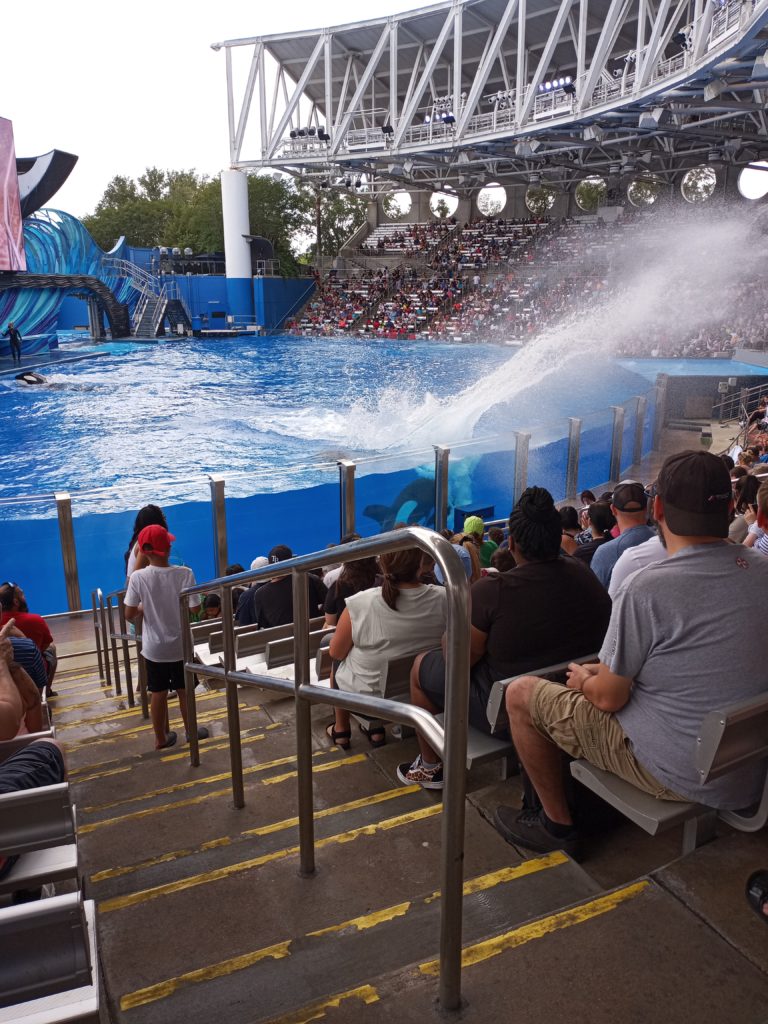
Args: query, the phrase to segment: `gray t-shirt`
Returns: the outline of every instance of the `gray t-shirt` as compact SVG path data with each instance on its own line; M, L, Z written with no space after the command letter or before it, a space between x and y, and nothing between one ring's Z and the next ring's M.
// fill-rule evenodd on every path
M739 545L718 543L693 546L635 572L620 588L614 600L611 619L599 659L615 673L634 680L630 700L616 715L640 763L673 793L718 809L742 809L759 797L767 766L734 771L704 785L699 782L694 764L696 740L707 712L768 692L768 671L762 639L764 619L763 602L768 591L768 560Z

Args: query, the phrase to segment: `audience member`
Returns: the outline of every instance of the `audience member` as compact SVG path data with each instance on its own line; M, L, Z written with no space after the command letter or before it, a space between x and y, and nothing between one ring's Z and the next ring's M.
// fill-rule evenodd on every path
M561 751L615 774L657 798L698 802L717 809L740 809L754 801L762 789L765 767L747 767L702 784L695 767L696 737L707 712L767 692L760 645L744 643L743 636L761 633L762 599L768 584L768 565L757 554L726 542L732 500L728 472L720 458L704 451L686 451L668 458L661 469L653 511L669 556L642 569L619 589L598 664L572 667L565 687L526 675L507 687L506 704L517 754L541 802L541 808L497 808L496 825L506 840L535 851L562 849L576 854L579 839L564 789ZM691 595L717 594L717 620L710 605L691 599Z
M141 551L137 542L139 534L146 526L158 525L167 530L168 526L163 510L159 506L152 504L148 504L140 509L135 518L131 539L124 555L127 580L135 569L144 567L150 563Z
M609 542L599 547L592 557L591 568L603 585L608 589L614 565L623 552L634 545L639 545L653 536L653 531L647 524L647 496L642 484L634 481L622 481L615 489L612 497L611 510L617 521L619 535Z
M23 590L13 582L7 582L0 585L0 626L4 625L13 617L16 629L35 643L45 662L47 682L46 687L46 695L48 699L57 697L58 693L51 688L58 662L55 644L45 619L41 616L29 612L27 603Z
M591 565L594 554L601 546L611 541L612 537L611 531L616 524L616 520L611 510L610 502L594 501L586 509L586 520L589 525L588 534L588 539L576 544L572 554L577 559Z
M260 630L293 622L293 601L292 578L290 574L273 578L258 587L251 587L243 594L237 609L236 620L238 625L257 625ZM322 613L327 590L322 581L315 575L308 573L307 578L309 597L309 617L314 618ZM269 564L274 564L291 559L294 553L286 545L275 545L268 554Z

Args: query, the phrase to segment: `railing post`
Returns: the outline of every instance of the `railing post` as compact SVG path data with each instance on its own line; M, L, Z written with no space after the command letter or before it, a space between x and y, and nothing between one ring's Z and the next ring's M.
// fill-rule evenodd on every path
M643 442L645 426L645 420L647 413L647 398L644 396L637 396L636 420L633 455L633 465L637 466L641 463L643 455Z
M213 524L214 556L215 577L223 577L228 560L227 530L225 500L225 477L219 474L208 474L210 486Z
M582 422L580 418L570 417L569 422L569 435L565 486L565 496L568 500L575 498L578 488L578 478L580 455L580 446Z
M56 501L60 540L64 571L68 606L68 610L73 611L81 610L81 599L75 542L71 509L71 495L67 492L59 492L54 495Z
M447 526L448 488L449 480L449 468L450 448L442 445L434 445L435 459L435 497L434 501L435 511L435 519L434 530L439 533Z
M349 460L339 460L340 506L340 538L355 531L356 510L355 505L355 476L356 464Z
M128 642L125 638L127 634L127 624L125 616L124 601L124 592L122 591L117 593L119 627L122 637L121 642L122 646L124 670L126 682L126 687L129 707L135 707L135 698L130 659L130 650Z
M95 637L99 676L100 680L104 678L104 673L102 657L102 649L99 616L97 601L97 591L93 590L91 595L92 601L92 606L93 624Z
M245 806L244 791L238 689L225 675L226 696L231 768L234 807L239 809ZM232 588L224 587L221 596L221 610L223 641L223 665L226 674L233 671L236 663L233 619Z
M112 678L109 654L109 646L107 625L103 594L101 590L97 588L96 592L96 597L98 602L99 624L102 640L103 662L104 673L108 687L112 688ZM116 686L115 693L120 696L120 690Z
M530 438L530 433L522 432L515 432L515 457L513 485L513 506L516 504L527 485L528 462Z
M623 440L623 432L625 413L623 406L612 406L613 414L613 421L610 462L609 478L612 482L619 480L621 471L621 464Z
M664 374L659 374L657 378L656 387L656 403L653 434L653 450L658 450L660 446L662 430L666 421L668 380L668 375Z
M311 702L299 697L298 688L310 682L309 665L309 617L308 584L306 573L302 571L293 571L292 578L294 637L294 676L296 688L295 707L300 861L300 874L306 877L315 873L313 803L311 712Z
M113 668L115 680L115 690L117 694L122 694L120 675L118 651L114 625L112 599L112 595L108 595L106 601L106 610L109 632L109 642L112 654Z
M184 698L186 702L190 760L191 766L196 767L200 765L199 744L197 733L197 712L195 694L195 674L185 667L185 691ZM194 655L189 617L189 602L187 598L181 597L179 610L182 639L182 655L185 666L192 662Z

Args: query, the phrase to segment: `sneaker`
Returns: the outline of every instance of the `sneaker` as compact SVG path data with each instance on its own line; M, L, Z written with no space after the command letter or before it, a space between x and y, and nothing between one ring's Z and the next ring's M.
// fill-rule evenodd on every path
M443 790L443 768L441 762L432 768L426 768L420 754L411 765L407 762L401 763L397 769L397 777L405 785L417 784L426 789Z
M548 829L540 811L528 809L521 811L509 807L499 806L494 815L494 822L497 829L504 839L508 842L536 852L552 852L560 850L573 857L577 856L579 846L577 829L572 828L565 837L557 837Z

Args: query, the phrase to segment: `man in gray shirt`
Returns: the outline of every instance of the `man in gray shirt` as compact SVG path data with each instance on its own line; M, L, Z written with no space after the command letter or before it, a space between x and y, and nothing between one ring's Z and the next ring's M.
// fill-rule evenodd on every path
M647 497L642 484L634 481L623 481L616 486L612 497L611 510L616 518L620 532L619 536L598 548L592 559L591 568L606 589L609 588L613 567L623 552L634 546L640 545L654 536L653 530L647 525Z
M523 766L540 799L542 810L496 809L496 826L508 841L538 851L562 849L575 853L578 837L564 791L560 749L615 774L657 798L697 801L717 809L741 809L758 798L766 768L737 770L702 786L694 766L696 738L705 714L719 707L768 692L768 675L761 646L749 640L762 634L764 612L761 605L768 586L768 561L750 550L727 542L731 494L729 473L719 458L704 451L686 451L667 459L660 474L653 512L669 557L635 572L617 592L598 664L571 667L566 687L530 676L517 679L507 688L506 701L513 740Z

